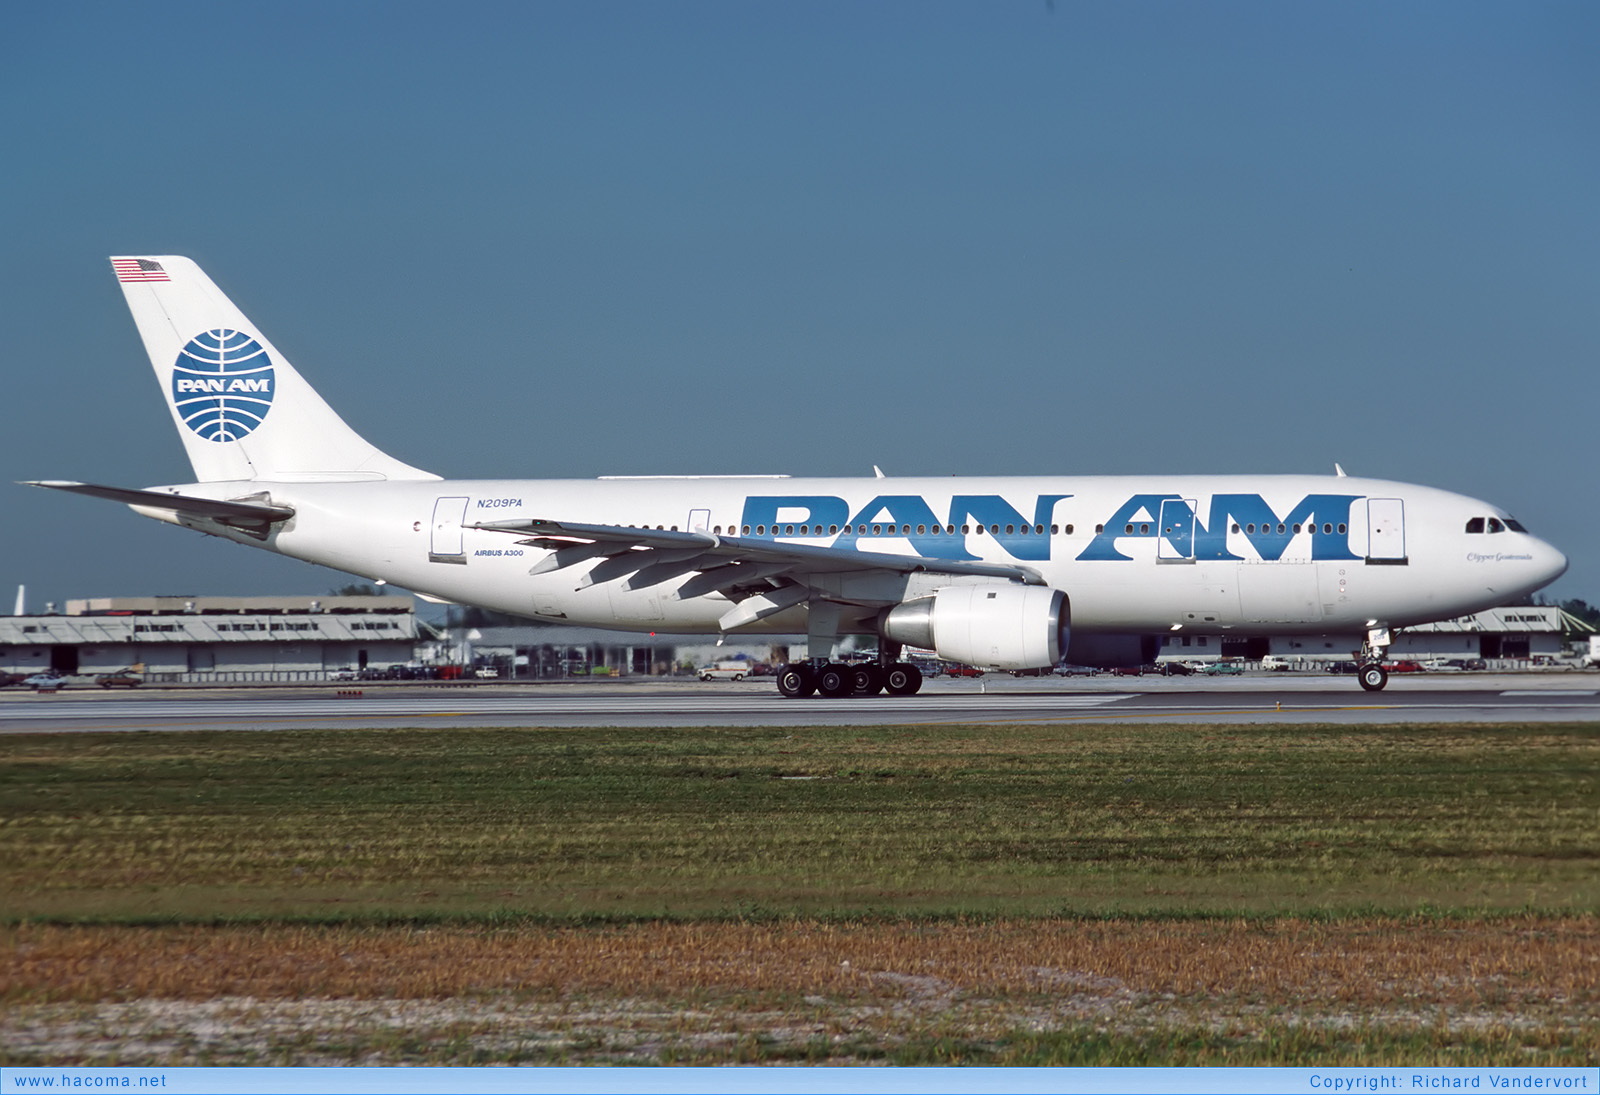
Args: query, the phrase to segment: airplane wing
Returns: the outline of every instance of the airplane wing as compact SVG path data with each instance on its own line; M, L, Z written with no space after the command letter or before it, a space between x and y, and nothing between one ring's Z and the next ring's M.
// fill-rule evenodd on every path
M719 592L740 603L722 620L725 630L769 615L817 595L845 602L874 603L880 600L870 594L851 596L838 583L839 576L874 573L892 575L924 573L997 578L1032 585L1046 585L1040 573L1026 566L919 557L824 546L788 544L760 538L542 520L514 520L472 524L463 527L522 536L519 543L553 551L529 573L549 573L600 558L601 562L581 576L579 588L624 577L624 587L636 591L689 574L694 575L677 590L681 599Z
M274 523L285 521L294 516L294 510L290 507L263 502L240 500L218 500L189 496L171 492L123 488L70 481L27 481L22 484L71 492L123 503L131 506L172 511L181 516L214 520L257 536L264 536L266 530Z

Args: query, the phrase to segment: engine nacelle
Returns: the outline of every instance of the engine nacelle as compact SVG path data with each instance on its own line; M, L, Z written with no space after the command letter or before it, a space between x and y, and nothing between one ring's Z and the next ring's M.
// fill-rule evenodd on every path
M881 634L894 641L933 649L940 658L982 667L1010 670L1048 667L1057 663L1068 648L1070 633L1070 604L1063 591L1010 583L958 584L939 589L933 596L905 602L887 611L880 620Z
M1160 636L1147 634L1078 634L1072 636L1064 659L1071 664L1100 668L1114 668L1144 665L1154 662L1160 647Z

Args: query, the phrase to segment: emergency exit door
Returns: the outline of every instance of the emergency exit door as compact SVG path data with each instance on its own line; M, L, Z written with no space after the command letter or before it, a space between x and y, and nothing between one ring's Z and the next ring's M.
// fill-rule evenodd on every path
M1158 540L1157 559L1164 563L1194 563L1195 512L1196 500L1168 498L1161 502L1159 516L1160 536Z

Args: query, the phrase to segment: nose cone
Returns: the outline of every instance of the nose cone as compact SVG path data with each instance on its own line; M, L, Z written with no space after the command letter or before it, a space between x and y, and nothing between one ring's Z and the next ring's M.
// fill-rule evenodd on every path
M1560 550L1541 540L1535 540L1535 563L1541 576L1535 588L1541 588L1556 580L1568 569L1569 560Z

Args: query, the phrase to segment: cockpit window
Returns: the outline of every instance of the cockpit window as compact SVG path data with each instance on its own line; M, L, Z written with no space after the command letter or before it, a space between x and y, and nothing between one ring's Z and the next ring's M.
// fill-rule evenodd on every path
M1469 534L1480 534L1484 532L1485 524L1485 519L1482 517L1475 517L1468 520L1465 527L1465 532Z
M1505 522L1507 528L1514 532L1523 533L1528 532L1520 522L1513 518L1508 517Z
M1500 533L1505 531L1505 527L1499 519L1491 517L1488 520L1488 529L1489 533Z

